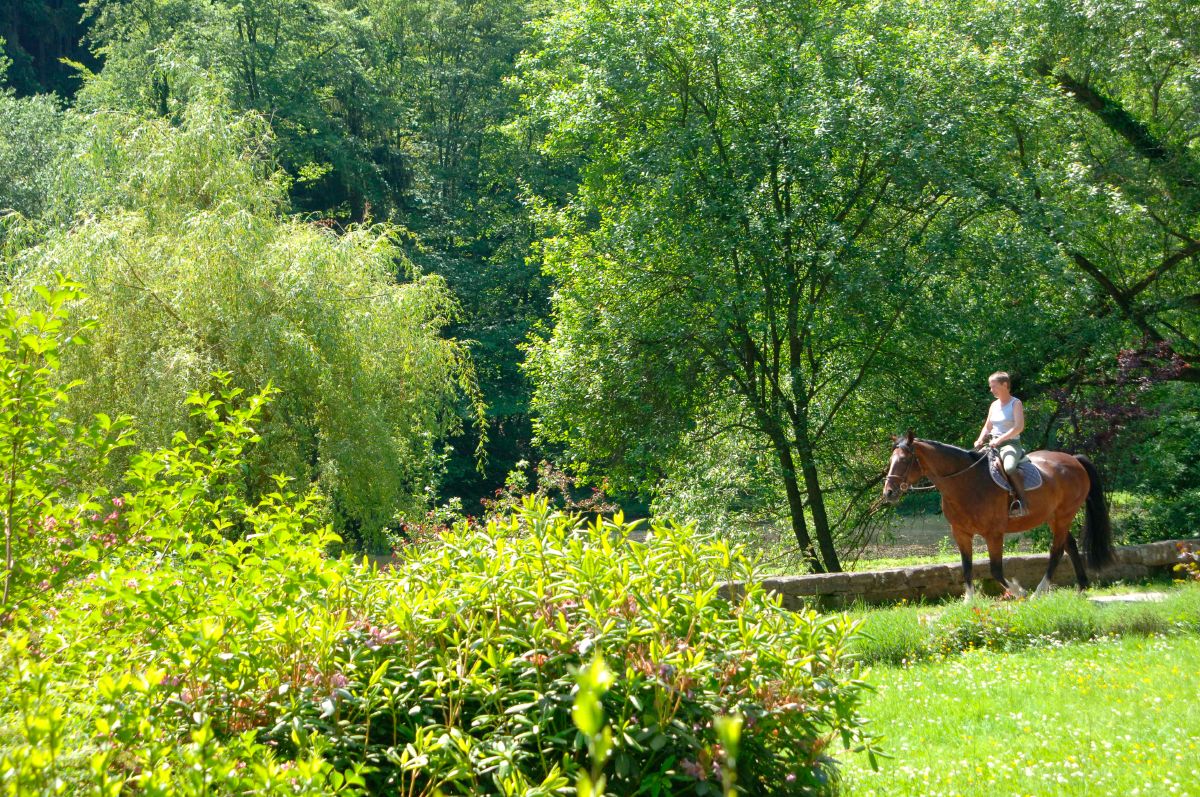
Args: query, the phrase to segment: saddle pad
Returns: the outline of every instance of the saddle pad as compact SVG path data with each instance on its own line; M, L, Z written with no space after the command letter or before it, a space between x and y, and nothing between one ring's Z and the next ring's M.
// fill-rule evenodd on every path
M1027 457L1022 459L1018 465L1019 470L1024 479L1024 487L1027 492L1042 487L1043 479L1041 471ZM1001 469L1000 457L991 455L989 470L993 480L998 486L1010 493L1012 492L1011 488Z

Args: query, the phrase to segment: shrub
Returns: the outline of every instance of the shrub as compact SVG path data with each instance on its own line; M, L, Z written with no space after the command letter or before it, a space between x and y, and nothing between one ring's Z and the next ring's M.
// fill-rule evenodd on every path
M87 540L115 540L121 529L118 521L121 498L104 501L102 496L76 492L67 499L67 485L84 483L106 464L109 453L125 443L124 423L100 414L90 425L76 425L62 415L73 383L60 388L54 375L64 350L80 341L78 328L73 334L66 325L68 303L79 298L78 287L60 278L54 288L38 288L35 306L24 313L15 306L11 294L0 295L0 475L0 518L3 522L4 570L0 615L15 611L29 599L79 574L83 560L71 555Z
M825 793L833 788L834 745L872 748L858 711L863 685L843 656L857 624L846 618L787 612L757 586L733 604L718 593L721 579L751 579L751 564L742 554L687 527L654 525L643 544L629 538L635 525L601 520L589 525L531 501L510 517L480 527L459 524L433 543L414 545L390 572L324 554L335 536L320 520L320 496L291 494L280 476L274 489L251 501L241 487L247 457L273 390L246 397L226 381L220 395L192 395L193 434L177 433L171 446L131 456L116 538L80 540L70 555L87 566L75 578L34 596L7 618L0 654L0 790L16 794L562 794L576 784L605 782L610 793L722 793L733 781L747 794ZM579 672L586 665L613 676L581 702ZM571 710L589 704L591 721ZM45 474L30 470L30 485Z
M467 793L551 792L582 765L581 737L570 719L576 668L592 657L601 657L616 676L602 700L613 731L606 782L618 793L720 793L717 771L721 753L713 718L734 714L744 718L737 764L738 783L749 793L809 793L831 785L831 742L840 737L855 745L868 743L855 716L861 685L840 665L853 625L847 619L787 612L755 587L735 607L718 596L718 578L747 578L750 564L726 545L697 535L691 527L653 525L644 544L629 539L635 525L601 520L587 526L531 500L513 517L481 528L459 524L435 545L415 549L392 573L380 574L335 652L338 688L325 700L302 701L279 719L273 739L284 749L294 729L329 740L332 761L363 761L376 770L367 780L375 791Z

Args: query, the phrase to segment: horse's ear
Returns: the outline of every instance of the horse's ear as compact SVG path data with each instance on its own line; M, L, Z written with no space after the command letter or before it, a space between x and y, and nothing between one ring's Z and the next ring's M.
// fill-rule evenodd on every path
M908 429L906 433L906 440L909 445L913 444L914 439L914 435L912 429Z

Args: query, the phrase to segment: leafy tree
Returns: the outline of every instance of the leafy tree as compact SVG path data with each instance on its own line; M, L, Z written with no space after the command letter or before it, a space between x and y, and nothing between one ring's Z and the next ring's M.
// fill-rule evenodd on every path
M68 62L85 63L92 67L97 66L82 40L86 31L80 0L10 0L0 6L0 39L7 40L5 45L11 65L7 77L9 84L21 97L54 92L64 99L73 95L78 86L76 70ZM5 79L1 69L0 80Z
M1142 337L1152 345L1167 343L1188 365L1176 377L1187 382L1200 380L1200 300L1194 288L1200 280L1200 163L1195 146L1200 137L1200 46L1194 33L1200 26L1200 12L1194 3L1165 0L1096 4L1071 0L1047 0L1033 4L1002 4L991 9L975 4L942 8L942 26L957 35L969 35L983 53L1006 68L996 75L1007 89L990 95L1004 103L978 103L982 125L990 116L1014 141L1001 149L1010 168L976 175L979 189L995 199L1028 227L1053 243L1074 273L1085 277L1088 294L1083 300L1098 317L1116 315L1127 329L1124 339L1099 350L1113 369L1117 351ZM1088 380L1079 367L1073 380Z
M32 220L43 220L57 203L54 196L63 154L69 146L68 133L64 128L66 120L57 100L49 94L22 99L0 90L0 217L15 213ZM0 243L7 237L0 229Z
M442 275L464 308L450 332L470 345L491 410L486 477L495 487L517 460L533 457L528 407L531 387L519 369L518 344L547 313L547 281L527 261L534 232L522 195L528 184L548 194L569 183L570 164L551 163L534 150L532 137L506 126L519 107L518 90L508 82L518 54L534 40L527 22L539 3L492 0L365 0L344 3L327 0L264 0L210 3L193 0L91 0L92 40L105 61L105 70L89 79L80 99L82 106L132 109L172 117L196 97L218 94L239 110L256 110L268 119L275 135L271 147L293 180L289 191L294 207L344 221L375 217L400 223L413 235L403 237L406 254L426 272ZM462 434L447 465L448 490L474 498L484 495L476 453L478 437ZM465 418L472 410L466 402L459 409Z
M97 114L72 161L77 165L68 182L76 187L83 218L71 228L52 231L43 243L21 254L14 271L19 285L37 284L52 269L70 273L84 285L99 323L90 345L63 356L63 377L83 380L72 406L85 415L106 406L132 415L145 443L165 445L186 422L182 402L190 392L210 388L212 372L229 372L233 386L252 390L269 382L289 393L269 413L260 431L264 443L245 478L251 497L274 489L270 475L281 471L305 484L315 481L332 500L337 527L350 542L378 549L388 545L383 532L397 513L422 513L442 460L439 440L460 426L455 410L461 390L477 398L469 359L461 345L438 335L458 312L441 279L420 275L404 260L388 227L353 227L341 233L281 216L286 182L263 161L265 130L256 116L233 117L210 105L193 103L178 128L162 120L139 121L120 114Z
M793 532L813 569L839 569L836 535L850 514L831 515L827 487L851 494L862 489L865 440L882 441L878 421L856 431L867 391L907 350L898 328L911 306L936 315L930 279L956 264L952 253L978 213L922 168L943 150L971 138L955 97L935 90L952 61L918 69L926 52L905 31L906 18L893 9L699 3L673 9L631 0L612 4L579 3L556 16L545 27L546 46L529 65L530 103L549 124L548 151L587 154L577 201L564 212L546 214L554 232L545 241L546 266L558 281L554 332L535 344L531 364L543 437L569 446L581 469L598 469L634 486L651 487L699 419L727 406L724 420L750 430L771 453L786 495ZM839 472L850 461L859 479Z
M511 80L520 51L534 47L537 33L527 22L538 15L540 3L491 0L373 0L368 5L387 66L391 93L404 112L397 118L411 154L412 178L398 197L405 225L416 233L420 243L409 254L424 269L444 276L465 310L452 333L469 342L489 406L488 453L485 474L475 473L474 439L456 439L456 454L449 460L444 492L465 498L464 505L477 510L477 500L501 483L518 461L535 459L529 415L530 383L519 367L522 356L518 348L533 326L547 318L549 285L530 258L535 231L523 195L529 191L559 197L573 186L572 161L543 156L520 113L519 87Z
M89 34L105 64L101 73L90 76L79 98L84 107L115 107L172 116L196 96L212 94L214 83L236 109L257 111L269 120L277 137L276 149L287 172L296 180L291 196L302 209L338 212L354 221L366 218L371 207L387 212L391 182L406 179L399 142L390 132L395 110L388 104L387 83L376 69L375 37L357 5L319 0L262 0L206 2L191 0L89 0L87 8L94 21Z

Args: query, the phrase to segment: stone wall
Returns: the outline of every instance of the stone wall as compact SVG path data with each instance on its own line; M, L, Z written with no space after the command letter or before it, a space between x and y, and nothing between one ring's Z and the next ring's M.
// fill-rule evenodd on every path
M963 595L964 589L960 563L913 566L876 571L794 576L777 576L764 579L762 583L767 590L781 595L784 607L796 609L816 604L826 607L835 607L858 601L869 603L927 600ZM1169 572L1179 561L1179 540L1116 548L1115 564L1100 573L1088 572L1094 585L1122 580L1140 580L1156 573ZM1004 558L1005 577L1028 589L1035 588L1045 574L1048 554L1008 556ZM1001 590L991 577L986 556L977 557L972 570L976 589L989 594L996 594ZM1055 573L1054 584L1061 586L1075 586L1075 575L1069 557L1064 555ZM724 593L740 591L741 583L735 583L723 588Z

